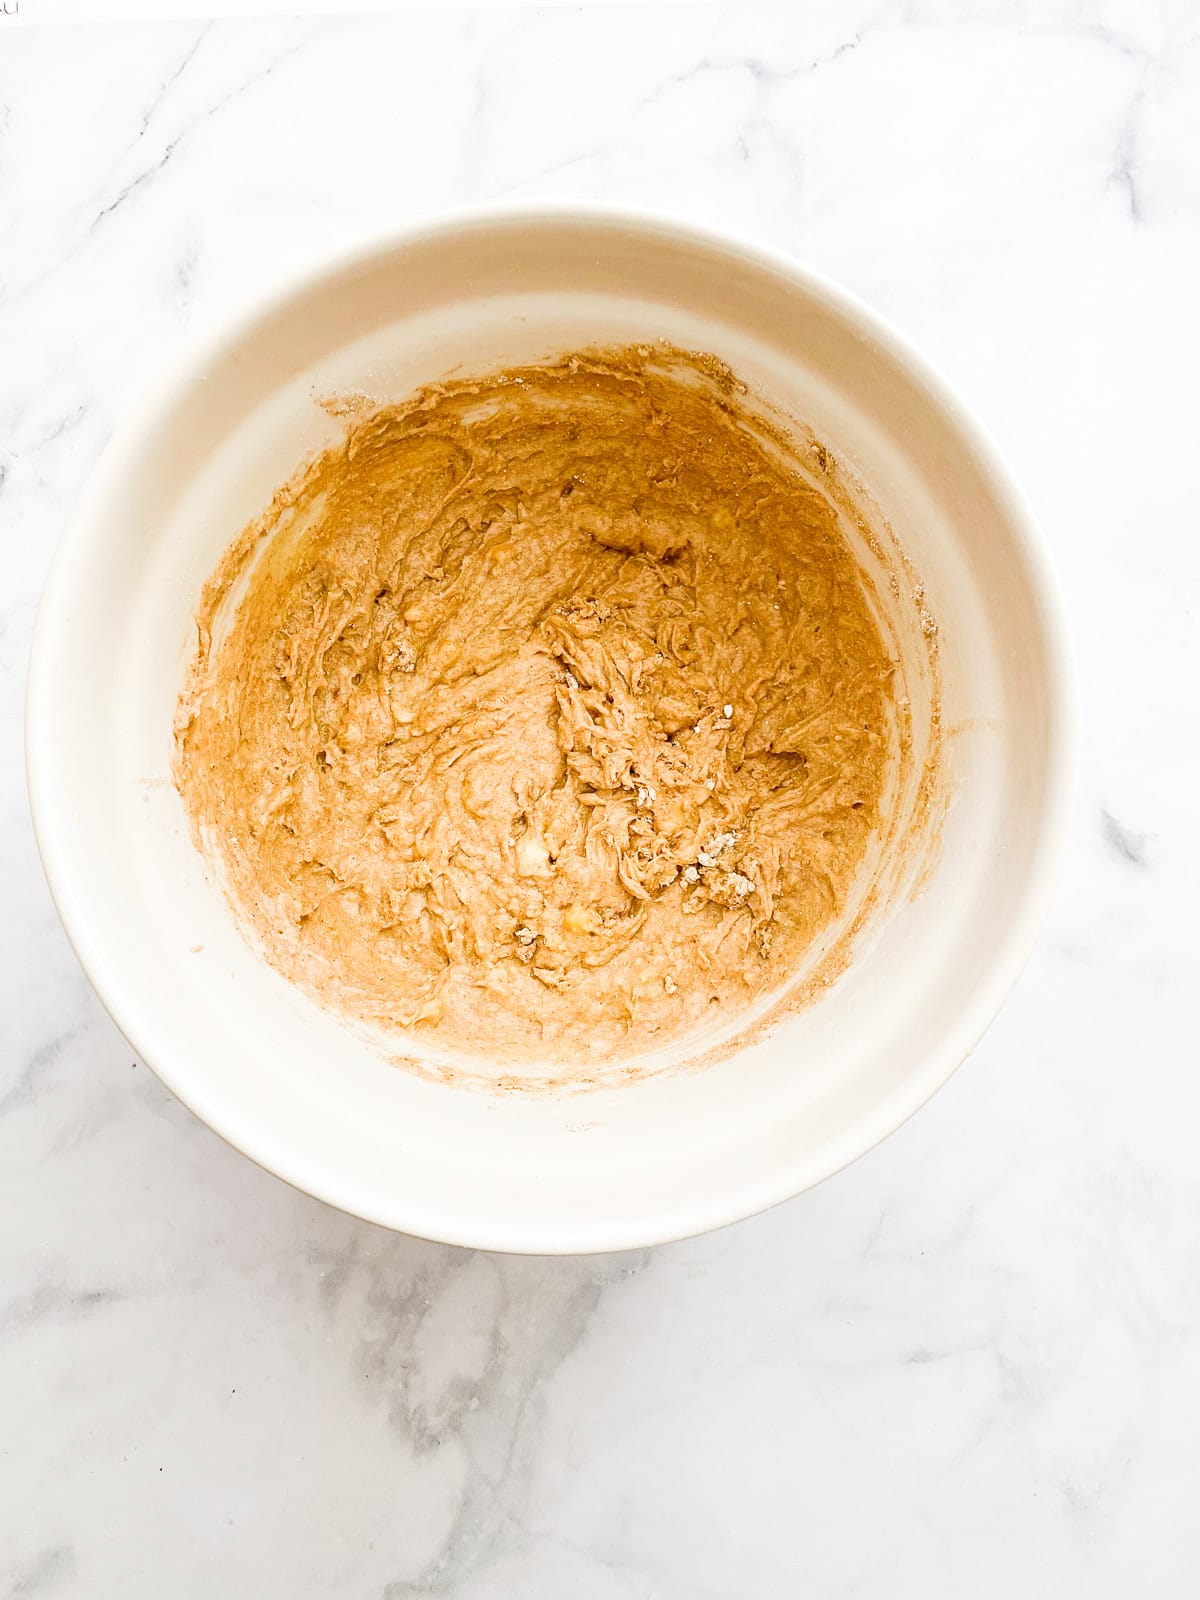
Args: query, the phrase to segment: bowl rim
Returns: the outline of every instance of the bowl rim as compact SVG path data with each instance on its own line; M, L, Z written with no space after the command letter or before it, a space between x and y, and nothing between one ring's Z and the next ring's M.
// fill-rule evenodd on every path
M492 202L451 207L357 239L259 293L191 338L118 424L78 497L52 557L34 626L25 698L26 777L34 833L52 899L80 964L114 1024L165 1086L224 1140L291 1187L368 1221L437 1242L512 1253L565 1255L637 1248L687 1238L758 1214L843 1170L907 1122L955 1072L990 1024L1027 961L1048 906L1057 862L1069 833L1078 761L1078 688L1066 612L1057 574L1030 503L996 444L949 380L903 333L849 290L785 251L723 228L653 208L565 199ZM56 801L51 772L55 656L69 568L93 537L97 511L136 460L160 414L202 381L206 369L271 315L345 272L407 248L490 227L543 226L549 224L630 230L731 257L785 280L822 308L849 321L896 362L927 401L947 418L981 470L1009 529L1039 607L1046 658L1045 692L1051 733L1033 853L994 957L954 1010L938 1040L900 1087L856 1123L851 1134L822 1148L821 1159L781 1161L759 1180L629 1222L539 1220L537 1228L479 1216L466 1227L407 1197L389 1205L362 1203L351 1181L307 1165L238 1128L236 1113L216 1113L165 1051L143 1036L136 1000L107 980L102 922L77 901L59 846L67 822Z

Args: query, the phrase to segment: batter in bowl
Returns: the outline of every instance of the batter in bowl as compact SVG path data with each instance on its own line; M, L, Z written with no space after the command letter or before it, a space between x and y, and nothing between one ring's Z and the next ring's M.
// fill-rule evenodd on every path
M414 1031L447 1050L498 1060L595 1060L653 1049L743 1010L786 980L845 910L882 824L904 735L893 665L833 500L820 489L821 448L801 464L742 412L737 383L712 359L657 346L585 354L439 386L351 423L346 439L303 471L238 542L204 591L197 653L177 719L176 780L198 838L270 961L322 1002L370 1022Z

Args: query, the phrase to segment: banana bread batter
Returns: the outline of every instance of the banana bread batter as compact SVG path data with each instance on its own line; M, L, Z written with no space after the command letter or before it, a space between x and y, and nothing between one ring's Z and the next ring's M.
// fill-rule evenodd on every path
M372 1022L417 1030L442 1047L497 1059L595 1059L657 1047L780 986L844 908L884 814L899 739L892 665L832 501L740 413L737 383L711 358L643 347L582 355L437 387L351 423L346 439L302 472L237 543L204 592L196 657L177 721L176 780L198 837L273 964L321 1000Z

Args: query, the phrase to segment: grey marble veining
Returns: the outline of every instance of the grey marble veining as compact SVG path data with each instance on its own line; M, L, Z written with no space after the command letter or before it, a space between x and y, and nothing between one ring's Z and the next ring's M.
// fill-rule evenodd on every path
M686 6L11 31L0 41L0 715L10 759L0 764L0 1183L0 1597L187 1596L721 1600L776 1596L1117 1597L1194 1593L1193 1505L1200 1480L1200 1090L1194 1004L1197 895L1195 374L1200 368L1200 18L1189 3L808 2L784 6ZM1063 575L1080 663L1085 747L1074 834L1045 933L1004 1012L949 1087L885 1146L814 1193L719 1235L632 1256L557 1261L486 1257L392 1235L329 1210L262 1173L195 1121L136 1060L93 996L62 934L35 857L20 761L23 680L32 621L56 537L117 419L185 344L289 272L389 223L467 199L538 194L643 202L744 230L833 274L889 316L948 371L996 434L1034 500Z

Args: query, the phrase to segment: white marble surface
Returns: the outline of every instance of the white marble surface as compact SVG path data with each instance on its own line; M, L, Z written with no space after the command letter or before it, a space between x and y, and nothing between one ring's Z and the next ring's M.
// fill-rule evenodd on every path
M0 32L0 707L8 756L0 765L0 1184L0 1597L400 1597L429 1593L483 1600L718 1600L1189 1596L1196 1592L1195 1505L1200 1479L1200 1054L1196 1046L1196 641L1200 210L1200 12L1185 3L826 3L86 28ZM1045 936L1002 1016L947 1090L887 1145L818 1191L719 1235L642 1255L552 1262L472 1255L391 1235L328 1210L260 1172L191 1118L132 1055L88 988L49 903L30 834L19 751L27 644L46 567L70 506L119 415L186 340L292 269L389 222L454 202L503 194L589 196L648 203L734 226L804 257L859 291L941 362L1002 441L1044 520L1073 612L1084 696L1085 752L1073 841Z

